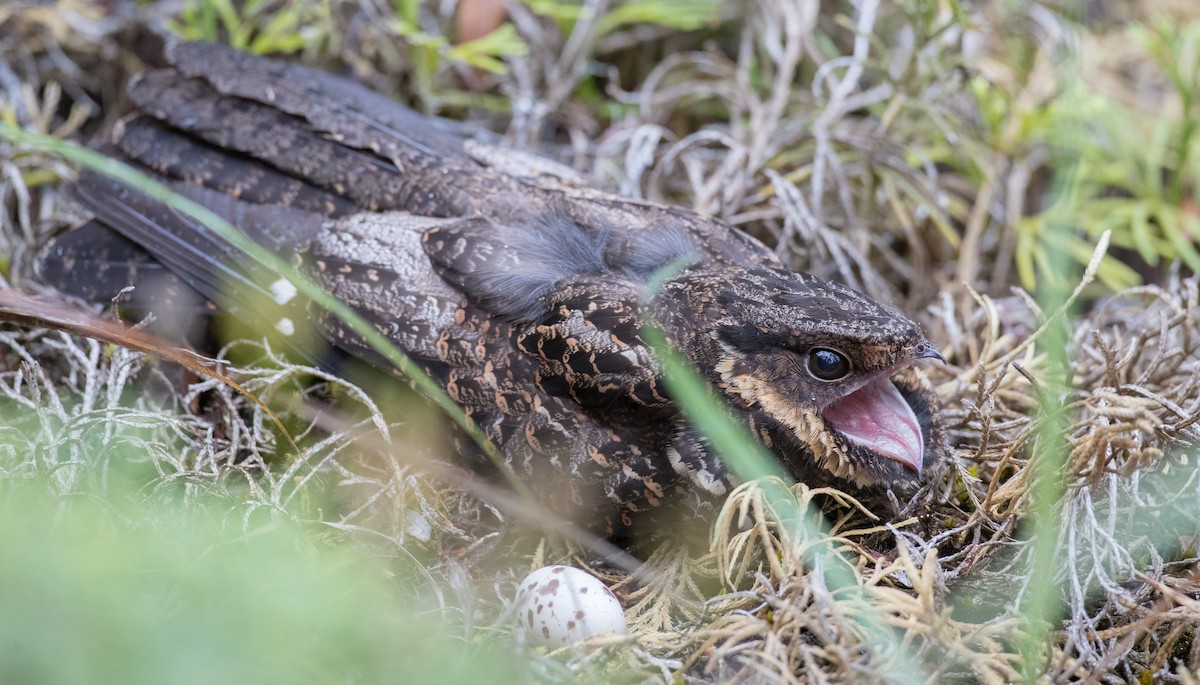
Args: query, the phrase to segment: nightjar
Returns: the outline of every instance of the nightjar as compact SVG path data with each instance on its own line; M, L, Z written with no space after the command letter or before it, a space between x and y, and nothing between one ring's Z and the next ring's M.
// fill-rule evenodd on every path
M706 511L729 490L735 478L671 399L654 352L643 339L644 326L653 321L724 399L738 420L764 442L791 474L810 483L872 489L912 485L943 451L935 394L914 363L939 356L918 326L903 315L848 288L786 269L759 241L718 221L689 211L605 194L556 164L466 137L453 123L420 115L343 78L206 43L166 43L152 69L133 79L126 91L135 111L117 124L99 147L153 174L230 221L254 241L300 264L324 288L359 312L428 372L475 421L547 506L609 532L627 528L638 514L671 502ZM138 306L171 320L164 295L186 290L284 337L314 326L334 348L377 364L385 363L337 319L306 305L287 281L209 229L118 182L85 171L73 192L94 219L56 239L39 264L43 278L60 289L102 302L132 283ZM293 352L312 361L323 355L315 340L292 340ZM651 293L646 283L668 264L684 264Z

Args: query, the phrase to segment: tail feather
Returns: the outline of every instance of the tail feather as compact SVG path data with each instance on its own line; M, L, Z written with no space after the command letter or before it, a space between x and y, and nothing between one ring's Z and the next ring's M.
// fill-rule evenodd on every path
M40 280L60 291L90 302L116 304L130 319L139 321L147 315L154 315L148 330L162 337L198 347L207 347L211 321L217 309L172 272L157 261L144 249L99 220L91 220L56 237L39 256L37 267Z
M73 191L78 202L95 216L94 220L56 240L43 255L40 271L49 282L61 284L63 290L95 300L133 285L133 294L126 301L136 312L153 314L190 329L188 313L212 310L211 302L237 320L255 322L262 331L278 330L285 345L293 348L305 361L314 361L320 351L304 350L312 341L292 343L288 340L308 320L307 305L276 271L196 221L114 179L84 171ZM293 257L319 232L324 218L292 208L254 205L205 188L175 182L174 189L211 210L251 238L283 257ZM113 261L112 265L96 269L91 277L78 262Z
M203 142L174 130L144 115L138 115L122 122L116 132L114 144L116 150L132 161L171 179L194 185L201 185L251 203L282 205L317 214L334 217L352 213L358 209L350 200L319 188L303 180L286 175L258 161Z

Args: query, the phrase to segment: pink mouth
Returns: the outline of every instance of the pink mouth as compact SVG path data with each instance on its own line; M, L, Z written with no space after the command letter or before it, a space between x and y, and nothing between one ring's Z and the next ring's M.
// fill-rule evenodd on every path
M920 475L923 459L923 439L919 423L911 408L888 377L882 376L854 392L833 402L823 412L823 418L851 441L880 453L899 462Z

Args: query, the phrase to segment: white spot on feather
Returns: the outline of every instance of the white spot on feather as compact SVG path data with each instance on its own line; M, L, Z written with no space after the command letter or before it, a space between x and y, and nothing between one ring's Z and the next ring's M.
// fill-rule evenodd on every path
M269 286L273 298L278 304L283 305L291 301L297 295L297 289L291 282L281 277Z

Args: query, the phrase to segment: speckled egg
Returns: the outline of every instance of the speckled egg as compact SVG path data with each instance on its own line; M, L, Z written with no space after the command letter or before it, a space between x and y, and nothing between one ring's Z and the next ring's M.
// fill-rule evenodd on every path
M519 635L528 643L536 646L559 647L601 632L626 633L626 622L621 604L605 584L595 577L579 569L567 566L555 565L536 570L522 582L517 592L515 604Z

